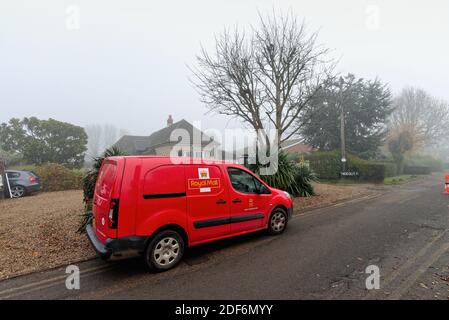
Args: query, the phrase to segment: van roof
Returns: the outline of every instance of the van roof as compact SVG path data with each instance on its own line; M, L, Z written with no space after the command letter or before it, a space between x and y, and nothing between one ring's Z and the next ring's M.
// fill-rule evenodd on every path
M209 163L222 164L230 164L239 165L238 163L230 161L225 160L211 159L207 159L191 157L175 157L173 158L179 159L177 160L182 159L186 161L187 163L188 164L193 161L201 164L207 162L209 165ZM168 156L152 156L138 155L136 156L116 156L108 157L108 159L127 158L133 158L152 159L163 159L168 160L172 158L173 157Z

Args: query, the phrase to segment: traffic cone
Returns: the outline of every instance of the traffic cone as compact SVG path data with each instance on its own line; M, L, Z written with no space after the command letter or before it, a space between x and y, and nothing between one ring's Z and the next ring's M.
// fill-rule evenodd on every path
M449 195L449 174L445 176L445 189L443 193L444 194L445 194Z

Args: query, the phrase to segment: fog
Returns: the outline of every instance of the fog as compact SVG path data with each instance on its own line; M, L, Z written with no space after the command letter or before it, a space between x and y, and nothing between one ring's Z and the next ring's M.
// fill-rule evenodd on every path
M447 40L449 29L449 4L446 0L420 1L359 1L324 1L210 1L102 1L74 0L9 1L1 0L0 6L0 123L15 117L35 116L39 118L52 118L84 126L90 123L110 123L133 134L145 135L163 127L170 113L176 122L182 118L192 122L203 119L203 128L229 128L240 124L226 117L208 114L188 80L191 73L187 66L195 64L195 54L199 53L200 45L210 49L214 44L214 34L234 25L246 26L257 23L259 12L264 13L274 10L292 10L298 17L305 19L311 31L320 30L319 42L333 49L332 55L339 60L338 71L344 73L350 72L359 77L378 78L390 84L395 94L406 85L420 87L439 98L449 100L449 44Z

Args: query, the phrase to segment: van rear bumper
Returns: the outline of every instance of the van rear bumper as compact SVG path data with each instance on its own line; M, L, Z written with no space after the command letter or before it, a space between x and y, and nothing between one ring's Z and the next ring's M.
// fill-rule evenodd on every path
M109 238L107 239L104 245L97 237L91 225L88 225L86 228L87 235L89 240L97 253L102 259L107 260L113 256L115 257L119 257L125 254L135 253L136 254L144 252L146 243L149 237L138 236L126 237L113 239Z

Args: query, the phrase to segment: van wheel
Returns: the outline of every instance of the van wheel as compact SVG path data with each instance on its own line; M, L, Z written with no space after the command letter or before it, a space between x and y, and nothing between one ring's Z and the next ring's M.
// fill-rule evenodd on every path
M279 208L273 210L268 223L268 233L271 235L277 235L282 233L285 231L287 224L287 214L283 209Z
M159 272L168 270L174 267L182 258L184 251L184 240L177 232L168 230L158 233L150 242L145 253L145 262L151 270Z

